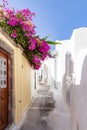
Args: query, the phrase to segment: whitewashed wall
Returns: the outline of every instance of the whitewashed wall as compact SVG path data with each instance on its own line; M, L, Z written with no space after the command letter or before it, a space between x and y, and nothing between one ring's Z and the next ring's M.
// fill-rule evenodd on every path
M84 27L74 30L71 38L74 44L75 51L74 52L74 68L75 84L71 85L71 97L70 95L71 101L71 112L72 126L72 130L87 130L87 28L85 27Z
M64 74L65 72L65 55L67 51L70 51L72 55L74 63L74 74L75 82L72 86L71 84L70 93L70 105L72 124L72 130L87 130L87 29L86 27L82 27L82 28L75 29L72 34L71 39L69 40L59 41L63 44L61 45L56 47L56 49L59 53L58 62L58 72L57 70L58 76L58 81L61 82Z
M65 72L65 56L67 51L71 52L72 56L72 58L73 58L75 62L74 64L75 70L79 69L78 70L78 72L81 70L81 67L78 68L78 63L79 65L81 62L81 66L82 64L82 60L85 54L84 48L85 50L87 47L87 28L85 27L80 27L82 28L78 28L74 30L73 31L70 39L66 40L58 41L62 44L60 45L56 45L56 51L58 51L58 55L57 66L58 66L57 73L58 74L57 78L58 82L62 82L62 79ZM74 74L78 76L80 75L78 74ZM79 60L80 62L80 63L78 62ZM84 50L84 55L83 53ZM78 80L80 80L79 78ZM75 72L77 73L76 71Z
M85 57L84 56L83 64L81 70L81 80L79 85L73 84L71 87L71 112L72 126L72 130L87 130L87 53Z
M74 68L76 80L76 84L79 84L80 83L81 75L81 70L83 62L83 60L86 54L87 50L87 28L86 27L82 27L82 28L75 29L72 34L71 39L71 40L74 45Z
M71 53L73 57L74 49L74 45L72 41L70 40L64 40L59 42L61 42L61 45L56 45L56 51L58 51L58 58L57 65L58 69L57 70L57 76L58 74L57 79L58 82L62 82L63 77L65 72L65 56L67 52L71 52Z
M73 31L70 41L71 39L71 42L75 43L74 44L75 52L74 52L76 59L78 56L79 52L83 49L87 48L87 27L80 27L82 28L78 28L74 30Z

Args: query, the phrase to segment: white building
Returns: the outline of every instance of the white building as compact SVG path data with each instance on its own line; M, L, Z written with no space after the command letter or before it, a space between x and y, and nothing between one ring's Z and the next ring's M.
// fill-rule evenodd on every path
M65 56L67 52L70 52L72 54L72 58L73 58L75 62L74 61L75 65L74 63L75 72L75 75L78 76L78 81L75 82L79 82L80 81L80 77L81 67L83 62L82 62L84 58L86 51L85 51L87 47L87 27L80 27L82 28L78 28L74 30L73 31L71 38L67 40L59 41L61 44L62 45L56 45L56 50L58 53L57 64L56 66L58 67L56 72L57 76L57 82L62 82L63 77L65 72ZM79 60L80 62L80 63L78 62Z

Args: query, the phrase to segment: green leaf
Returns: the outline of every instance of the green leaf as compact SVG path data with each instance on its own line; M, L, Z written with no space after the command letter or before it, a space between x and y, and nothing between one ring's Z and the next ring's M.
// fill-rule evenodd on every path
M48 40L46 42L51 45L53 45L62 44L60 42L56 42Z

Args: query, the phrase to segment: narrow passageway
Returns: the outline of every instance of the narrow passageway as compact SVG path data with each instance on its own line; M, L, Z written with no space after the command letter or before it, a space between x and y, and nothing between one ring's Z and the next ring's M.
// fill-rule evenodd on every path
M51 88L47 86L41 85L41 86L37 92L37 95L34 101L31 106L28 110L26 114L26 116L22 123L18 126L13 129L14 130L71 130L70 117L68 110L67 112L65 105L64 107L64 102L62 96L62 90L60 86L58 89L53 88L52 90Z

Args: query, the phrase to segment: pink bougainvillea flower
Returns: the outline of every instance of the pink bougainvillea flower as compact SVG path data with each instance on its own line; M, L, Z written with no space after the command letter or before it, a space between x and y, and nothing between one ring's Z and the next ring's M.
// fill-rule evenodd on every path
M44 54L43 56L42 54L41 60L44 61L45 59L48 55L49 54Z
M32 20L32 16L36 16L35 15L34 13L30 13L32 12L28 9L24 9L22 10L18 10L16 14L17 14L17 16L22 18L22 19L26 21L31 20Z
M16 38L17 36L16 30L15 29L11 35L13 38Z
M7 22L7 24L8 24L13 27L17 25L18 23L17 18L16 20L16 16L15 18L14 16L10 18Z
M36 39L34 38L30 38L29 41L30 42L28 48L30 50L35 50L36 46Z
M41 65L40 59L36 54L33 59L34 67L33 65L34 69L38 69L37 70L39 69Z
M38 70L40 68L41 64L36 64L34 67L34 69Z
M36 46L36 44L35 43L31 43L28 48L28 49L32 51L35 50Z
M40 62L40 59L36 54L33 58L33 62L36 63Z
M31 64L31 65L33 68L38 70L40 68L41 64L46 58L48 56L49 56L50 45L44 40L39 37L36 33L35 29L36 27L33 23L32 18L36 15L29 10L30 9L17 10L9 8L5 6L8 0L3 0L4 4L5 3L3 7L5 8L1 8L0 13L0 26L2 29L3 30L13 39L14 39L14 40L16 44L20 44L23 48L25 54Z
M3 10L4 14L4 17L9 19L14 16L15 16L14 11L11 9L7 8Z
M40 52L44 54L46 53L50 50L50 46L48 45L46 41L43 40L42 42L42 46L40 48Z

